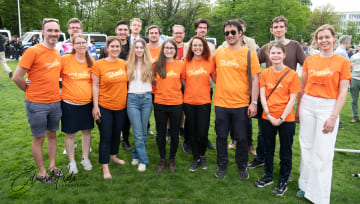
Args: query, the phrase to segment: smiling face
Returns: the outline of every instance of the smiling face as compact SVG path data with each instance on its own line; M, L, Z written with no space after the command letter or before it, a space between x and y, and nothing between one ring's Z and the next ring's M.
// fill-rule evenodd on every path
M178 44L182 43L185 36L185 33L182 27L174 27L173 32L172 34L173 38L177 44Z
M239 32L237 27L233 25L229 25L225 26L224 30L225 38L228 44L232 46L235 45L240 42L240 37L242 32L241 31ZM229 35L226 35L227 34Z
M117 35L118 36L122 39L120 40L126 40L127 37L129 33L129 30L128 25L124 24L120 24L120 25L116 27L115 32Z
M140 21L135 20L134 19L131 23L130 27L132 34L137 35L140 33L142 24Z
M81 37L76 37L74 40L73 48L75 49L75 53L84 54L86 52L87 48L88 48L86 39L85 39Z
M204 47L203 46L203 45L202 41L198 39L194 39L192 42L191 49L194 54L194 56L202 56Z
M316 37L316 41L321 50L332 50L334 45L335 39L336 41L336 36L332 34L330 30L323 30L318 32Z
M282 64L285 57L286 56L282 49L278 47L272 46L274 47L271 47L269 54L269 58L273 65L280 64Z
M42 32L44 37L44 42L50 45L54 46L58 40L60 35L60 25L55 22L47 22L49 23L44 24Z
M109 57L116 58L117 58L121 51L121 46L119 41L118 40L114 40L108 45L107 50L109 54Z
M285 22L281 21L277 22L275 22L273 23L271 29L270 27L270 31L275 37L275 39L280 40L285 38L285 35L287 31L287 27L285 26Z
M207 25L206 23L200 23L196 29L195 31L197 34L197 35L205 38L206 35L208 30Z
M136 42L135 47L135 53L136 57L143 57L144 55L144 47L142 43L140 42Z
M174 59L175 54L176 52L175 50L176 48L172 43L168 42L162 46L164 46L164 52L165 58L170 60Z

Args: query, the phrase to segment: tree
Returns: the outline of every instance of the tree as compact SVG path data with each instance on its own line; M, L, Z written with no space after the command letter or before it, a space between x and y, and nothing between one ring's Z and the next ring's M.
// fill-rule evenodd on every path
M335 29L335 30L339 31L340 27L340 16L335 13L337 12L334 12L334 8L331 4L327 4L327 5L317 8L314 9L309 18L307 29L309 32L313 32L319 27L324 24L327 24L334 25Z
M360 41L360 34L356 33L358 32L358 28L359 26L356 22L350 21L349 21L346 26L346 29L344 33L342 33L348 35L352 36L352 44L358 44Z

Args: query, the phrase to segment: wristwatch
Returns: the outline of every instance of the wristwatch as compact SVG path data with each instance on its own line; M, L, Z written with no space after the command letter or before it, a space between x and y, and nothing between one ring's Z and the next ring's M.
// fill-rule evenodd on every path
M252 101L253 104L257 105L258 104L257 101Z

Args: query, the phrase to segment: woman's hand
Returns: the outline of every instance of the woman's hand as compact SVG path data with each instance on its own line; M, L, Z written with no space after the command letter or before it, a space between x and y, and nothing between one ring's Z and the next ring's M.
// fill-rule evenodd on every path
M326 120L323 126L323 128L322 132L325 134L333 132L335 126L336 120L337 118L332 116Z
M98 120L101 116L101 114L98 106L94 106L92 112L92 113L94 120Z

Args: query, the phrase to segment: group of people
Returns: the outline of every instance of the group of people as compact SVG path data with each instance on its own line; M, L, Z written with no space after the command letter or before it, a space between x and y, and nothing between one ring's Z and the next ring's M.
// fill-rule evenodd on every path
M33 137L32 150L34 159L39 171L36 179L43 183L56 183L43 167L42 145L47 135L50 165L48 172L58 178L64 174L55 164L57 140L56 132L62 119L62 131L66 133L65 144L69 160L69 173L78 173L74 156L75 132L82 131L82 164L85 170L92 170L92 165L88 158L91 142L90 132L96 120L100 133L99 161L102 165L104 179L112 178L108 165L110 161L122 165L126 162L118 157L121 132L128 117L133 131L135 146L132 152L132 165L138 165L138 171L143 172L149 163L146 147L149 119L153 108L156 124L156 140L159 152L159 162L156 169L159 173L167 167L170 173L176 172L176 154L179 143L179 133L183 112L185 113L185 132L193 157L188 170L207 169L206 152L208 141L212 96L211 84L216 83L214 98L217 162L216 177L222 179L226 176L228 157L228 134L232 137L232 143L236 148L235 157L240 179L249 179L249 169L265 165L265 174L253 184L257 187L264 187L273 183L273 164L276 136L279 132L280 142L280 173L277 186L271 191L277 195L282 195L288 190L287 181L291 175L293 137L295 133L296 121L300 123L300 133L301 163L298 195L316 203L326 203L330 202L332 163L340 113L345 101L350 78L350 61L333 52L336 38L332 25L323 25L315 31L314 39L321 49L321 53L306 58L300 43L285 38L288 21L284 16L278 16L271 22L270 31L276 39L263 46L257 54L251 47L256 41L245 36L245 22L238 19L224 21L223 28L226 43L217 49L204 39L210 24L208 20L201 18L194 23L196 34L188 43L182 43L186 31L182 25L173 25L173 39L167 39L160 46L159 39L161 31L159 26L154 25L147 28L148 38L139 35L143 23L137 17L130 20L131 35L126 21L119 21L115 29L118 36L108 37L103 58L95 61L89 51L89 43L82 33L81 21L71 18L68 24L71 43L71 53L61 57L55 45L60 33L60 27L57 19L44 19L42 26L44 42L28 49L24 54L12 78L17 86L26 92L26 112ZM257 115L259 95L263 111L259 123L258 143L256 152L252 150L251 135L252 128L251 119ZM166 154L166 132L171 136L169 158ZM301 83L295 70L298 62L303 65ZM248 164L248 153L251 149L257 157ZM261 73L260 63L264 62L267 68ZM61 96L58 83L60 76L62 80ZM293 106L298 99L296 114ZM23 79L27 72L28 80Z

